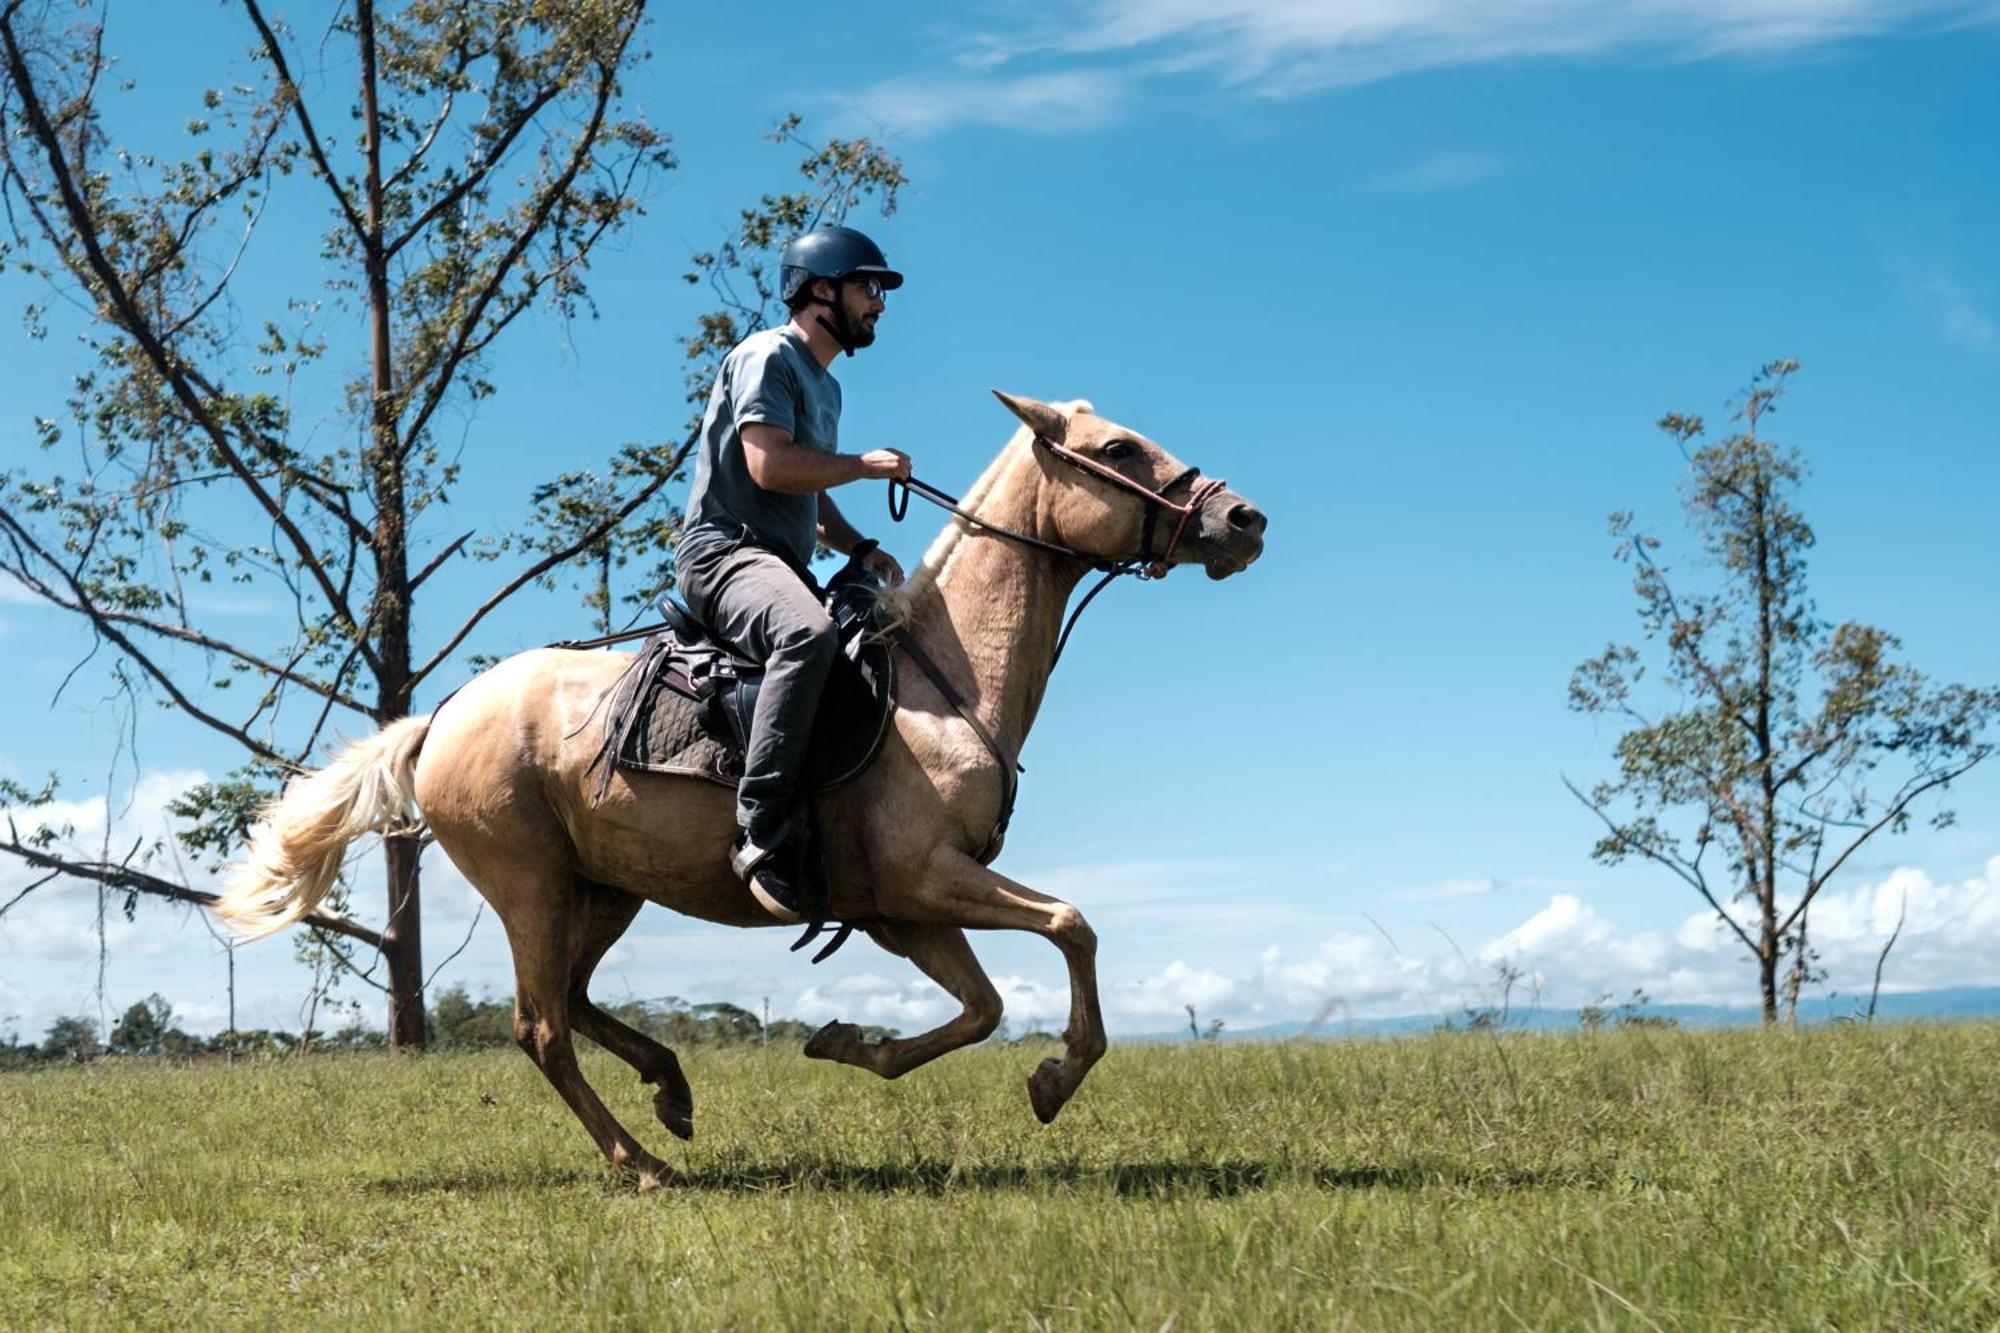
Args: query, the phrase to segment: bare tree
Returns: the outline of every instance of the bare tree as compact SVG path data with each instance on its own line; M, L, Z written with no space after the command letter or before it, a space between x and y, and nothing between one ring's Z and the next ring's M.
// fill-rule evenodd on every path
M591 307L587 279L596 248L637 218L648 183L675 164L666 135L622 108L621 80L641 58L645 0L417 0L345 4L321 41L350 47L357 81L340 106L318 106L295 71L297 38L253 0L239 6L261 81L210 89L187 124L189 155L170 161L120 146L111 126L118 96L103 18L63 28L70 6L51 0L0 0L0 199L5 205L4 257L44 285L28 312L30 334L46 334L53 301L82 328L88 354L60 413L39 419L48 471L0 473L0 572L87 625L94 641L163 702L242 749L243 767L180 798L184 848L215 860L227 854L276 785L309 762L335 718L394 722L494 611L527 589L578 576L602 622L611 619L613 567L645 561L643 595L664 579L677 517L655 499L682 466L693 437L609 449L607 470L567 472L532 492L526 521L513 531L429 532L476 449L446 445L439 423L493 395L488 353L517 319L539 306L564 319ZM773 228L872 193L892 207L901 166L864 143L808 150L806 188L745 210L743 234L698 269L724 288L743 273L761 294ZM392 1045L420 1046L424 1032L418 836L384 838L388 917L378 930L323 912L307 923L349 965L326 931L381 952ZM48 871L145 895L202 904L208 895L147 869L146 848L115 862L67 855L56 830L10 827L0 849ZM468 604L429 606L424 623L448 628L419 644L415 609L431 578L455 558L512 563ZM306 279L272 311L242 309L241 273L255 239ZM202 615L198 589L218 581L285 606L283 618L252 633ZM287 188L316 196L329 225L302 256L295 235L258 236L268 204ZM331 379L345 404L330 431L294 406ZM688 351L700 367L710 333L726 326L741 301L705 318ZM0 805L30 813L54 794L7 784Z
M1646 668L1640 649L1618 644L1576 669L1568 694L1573 710L1621 719L1632 727L1616 743L1619 775L1584 792L1564 782L1606 827L1593 855L1608 864L1639 856L1666 868L1698 894L1757 962L1764 1019L1778 1019L1781 965L1792 959L1791 998L1810 977L1807 916L1821 889L1877 834L1906 830L1921 799L1936 796L1993 752L1986 733L2000 713L2000 689L1934 684L1891 657L1899 642L1881 629L1854 622L1831 625L1818 619L1806 585L1806 558L1815 537L1792 499L1805 471L1798 452L1776 446L1760 434L1797 366L1780 360L1762 370L1735 410L1736 431L1709 442L1702 419L1673 413L1659 423L1689 465L1684 511L1701 544L1709 577L1698 592L1656 558L1662 544L1622 512L1610 521L1618 558L1632 566L1641 622L1660 667L1665 707L1650 710L1640 691ZM1935 805L1929 822L1945 827L1953 814Z

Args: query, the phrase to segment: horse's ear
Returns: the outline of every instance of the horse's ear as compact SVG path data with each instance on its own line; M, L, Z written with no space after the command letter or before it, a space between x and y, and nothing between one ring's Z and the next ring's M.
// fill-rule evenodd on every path
M1030 398L1015 396L996 389L992 391L999 400L1035 433L1053 442L1062 443L1065 437L1068 423L1062 412L1046 403Z

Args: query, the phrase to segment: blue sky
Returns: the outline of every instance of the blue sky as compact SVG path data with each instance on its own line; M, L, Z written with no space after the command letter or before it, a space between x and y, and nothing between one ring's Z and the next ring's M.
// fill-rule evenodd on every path
M1910 661L1946 680L2000 681L1993 585L2000 570L2000 244L2000 8L1842 0L1523 5L1102 1L1038 9L969 6L914 21L905 6L747 7L659 19L631 97L676 138L683 165L650 196L650 215L595 267L599 320L523 324L493 368L502 394L462 420L470 478L428 540L521 512L533 480L678 431L684 255L715 243L749 195L785 184L790 157L757 137L789 109L813 131L885 137L914 180L894 219L857 218L908 273L872 350L840 364L848 445L896 444L934 484L962 488L1010 430L986 388L1092 401L1253 497L1272 517L1267 558L1238 580L1120 588L1091 610L1024 756L1029 772L1002 869L1078 902L1096 923L1113 1031L1171 1028L1188 1002L1239 1027L1318 1013L1446 1012L1480 997L1498 957L1528 963L1550 1005L1643 985L1659 999L1749 1001L1754 979L1662 874L1590 863L1594 824L1559 784L1604 773L1615 732L1564 710L1569 670L1636 626L1604 517L1629 507L1678 550L1678 457L1651 424L1670 408L1716 419L1759 364L1786 355L1804 364L1772 432L1806 451L1818 607L1901 634ZM2000 770L1957 788L1958 827L1875 844L1816 916L1833 988L1859 986L1905 893L1913 915L1889 978L1901 988L1989 981L2000 936ZM862 944L814 971L770 932L724 933L649 909L600 975L604 994L730 999L803 1015L923 1025L947 1005L899 962ZM86 645L61 619L9 596L0 608L6 679L25 711L0 746L8 772L64 771L82 824L99 826L115 721L90 670L51 711L45 702ZM90 894L48 889L0 923L0 1010L29 1031L96 1001ZM199 1026L219 1021L223 961L200 922L150 906L110 934L113 1007L158 988ZM161 124L176 125L218 51L242 45L226 9L176 23L117 4L110 38ZM8 335L0 373L0 453L32 464L31 417L57 408L71 346ZM187 772L224 772L229 753L151 709L142 720L140 797L113 824L138 829ZM1058 955L1031 938L978 938L1019 1028L1051 1022L1065 1006ZM295 1024L304 980L281 943L238 954L245 1021ZM583 615L552 595L495 620L468 648L501 653L583 631ZM427 931L435 959L464 936L477 899L435 861ZM490 917L439 981L506 991L505 943ZM842 507L911 562L936 528L927 516L893 530L877 494L846 491ZM279 289L284 261L250 272L245 304ZM313 248L315 234L278 215L273 247ZM453 595L475 596L494 571L455 566ZM323 76L344 93L344 52L329 43ZM315 40L325 11L286 7Z

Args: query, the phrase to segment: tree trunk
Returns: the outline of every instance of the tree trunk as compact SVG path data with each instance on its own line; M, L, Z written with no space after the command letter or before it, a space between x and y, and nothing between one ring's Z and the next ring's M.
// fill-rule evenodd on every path
M1762 1021L1767 1026L1775 1026L1778 1020L1778 985L1777 976L1779 964L1777 941L1774 931L1768 929L1760 941L1760 948L1758 957L1760 990L1762 1003Z
M426 1041L423 987L422 926L418 888L421 844L416 836L398 835L383 840L388 886L388 918L381 951L387 967L388 1006L387 1025L389 1044L394 1050L420 1050Z
M365 262L371 341L371 448L376 510L373 543L377 580L372 614L376 635L377 723L385 726L408 715L412 701L411 624L405 467L394 381L390 291L385 256L380 114L377 101L377 65L373 0L356 0L355 22L361 60L361 94L365 151ZM418 1050L425 1044L418 839L405 835L384 839L388 905L383 954L388 966L388 1034L391 1050Z
M1777 1023L1777 973L1781 949L1776 917L1776 846L1778 841L1775 748L1772 719L1774 701L1773 662L1775 645L1773 619L1774 586L1771 574L1770 532L1766 480L1760 467L1754 483L1755 551L1758 602L1756 712L1757 773L1761 792L1761 825L1758 830L1757 869L1761 879L1757 895L1761 910L1759 962L1764 1024L1768 1026ZM1753 414L1750 427L1754 436L1757 421Z

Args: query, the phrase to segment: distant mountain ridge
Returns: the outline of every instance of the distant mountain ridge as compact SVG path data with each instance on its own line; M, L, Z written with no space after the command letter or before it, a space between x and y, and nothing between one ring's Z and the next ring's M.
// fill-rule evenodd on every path
M1314 1025L1297 1021L1234 1029L1225 1026L1219 1034L1221 1040L1268 1040L1307 1036L1324 1039L1405 1035L1433 1031L1448 1022L1455 1027L1466 1027L1470 1015L1463 1011L1351 1020L1336 1018ZM1882 1022L1961 1021L2000 1017L2000 987L1955 987L1935 990L1883 993L1876 1004L1876 1020ZM1643 1017L1667 1019L1688 1028L1754 1026L1762 1020L1756 1005L1731 1006L1649 1003L1633 1011ZM1799 1003L1799 1022L1815 1024L1856 1019L1866 1014L1866 995L1842 995L1805 997ZM1516 1031L1573 1030L1581 1024L1577 1007L1516 1007L1505 1017L1504 1028ZM1607 1006L1607 1023L1615 1024L1624 1012L1615 1003ZM1186 1032L1156 1034L1156 1039L1188 1039Z

